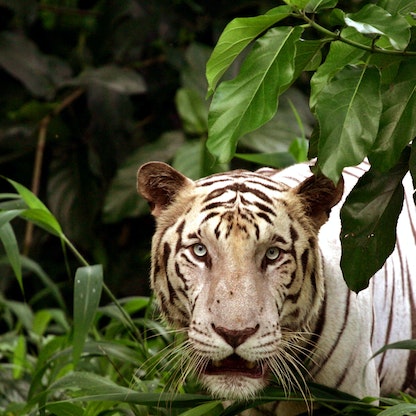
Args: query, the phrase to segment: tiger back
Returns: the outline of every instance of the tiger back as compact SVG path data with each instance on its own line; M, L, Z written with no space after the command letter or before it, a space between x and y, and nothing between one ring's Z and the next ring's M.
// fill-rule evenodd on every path
M157 224L152 243L151 285L163 316L172 327L186 331L187 335L183 373L194 372L208 391L216 397L231 400L246 400L254 397L275 377L287 392L294 388L306 391L305 380L311 380L360 397L380 395L409 388L415 380L415 355L407 351L389 351L372 360L373 353L387 343L416 337L415 290L411 279L416 277L416 252L415 212L410 181L406 180L406 196L403 210L398 223L396 248L383 267L371 281L369 288L356 295L347 288L339 266L341 253L339 238L340 230L339 210L346 196L368 167L364 165L346 170L338 186L322 176L312 176L308 164L295 165L280 172L265 168L256 172L234 171L218 174L193 182L163 162L150 162L140 168L138 174L138 191L148 200ZM292 415L301 410L287 401L270 405L268 410L280 415Z

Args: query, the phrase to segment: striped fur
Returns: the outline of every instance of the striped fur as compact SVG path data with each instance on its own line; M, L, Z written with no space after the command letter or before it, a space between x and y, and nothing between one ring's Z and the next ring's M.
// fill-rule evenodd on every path
M369 288L357 295L349 291L344 282L340 269L339 210L345 197L368 167L364 164L345 170L343 183L335 187L328 179L311 177L308 164L296 165L280 172L265 168L256 172L236 171L215 175L193 182L168 166L159 162L151 162L140 168L138 176L138 190L149 202L157 221L157 228L153 238L151 284L162 313L171 326L186 331L188 338L181 351L186 358L181 364L186 375L189 371L197 373L202 383L213 395L227 399L247 399L253 397L275 377L288 391L295 387L305 391L304 379L310 379L361 397L378 395L411 388L415 378L415 355L406 351L391 350L370 361L374 352L387 343L416 337L416 291L411 282L416 276L416 214L411 196L413 191L409 178L405 180L406 198L398 226L398 241L393 253L371 282ZM292 415L301 410L295 405L281 401L268 409L280 415Z

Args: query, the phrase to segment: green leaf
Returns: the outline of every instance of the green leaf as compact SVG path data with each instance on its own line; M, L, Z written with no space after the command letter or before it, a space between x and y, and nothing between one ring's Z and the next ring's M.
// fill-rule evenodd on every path
M0 226L0 239L2 242L9 261L18 282L22 293L24 292L22 277L22 266L20 256L20 252L17 240L12 227L8 222Z
M360 62L365 54L364 50L352 46L340 41L335 41L331 43L329 52L324 62L317 69L311 79L311 84L310 105L312 109L315 107L321 92L337 73L349 65L353 65ZM365 45L370 45L371 41L351 28L346 28L341 32L342 37L355 42L359 42Z
M239 54L255 39L262 33L277 22L289 16L292 8L285 6L279 6L269 11L267 14L255 17L243 18L237 18L231 21L226 27L218 40L210 58L207 63L206 70L206 75L208 83L208 94L211 95L214 91L219 80Z
M297 79L303 71L314 71L318 68L321 63L322 57L321 49L325 44L325 42L318 40L310 40L300 39L296 44L295 70L293 79Z
M319 123L320 131L318 161L322 173L337 183L345 166L353 166L359 164L369 152L376 137L382 106L380 92L380 75L377 69L364 67L360 70L347 68L339 73L338 77L324 88L318 98L316 106L316 113Z
M0 304L7 310L14 314L23 326L28 333L32 330L33 318L33 313L30 307L25 303L21 302L4 300L0 296Z
M295 87L291 87L279 97L279 106L278 110L271 120L256 130L245 135L239 141L239 146L246 151L243 153L287 153L293 141L298 137L304 137L309 136L312 130L312 126L316 124L316 120L310 111L307 97Z
M294 139L289 148L290 153L294 158L297 163L306 162L308 159L308 154L309 142L306 138L302 137L301 137Z
M386 10L393 15L397 14L404 15L415 11L415 9L416 9L414 0L382 0L377 2L377 5L381 7Z
M29 209L25 210L21 213L21 217L31 222L50 233L59 237L63 237L63 233L59 223L53 215L48 211L37 209Z
M182 88L177 91L175 99L177 109L182 121L184 129L188 134L199 135L206 134L208 128L207 124L208 116L208 111L206 103L204 102L196 91Z
M74 284L74 322L73 345L73 361L76 366L82 353L88 332L93 321L99 304L103 283L103 271L101 265L96 265L78 268L76 272Z
M108 65L93 69L88 69L81 73L79 77L66 83L70 85L79 85L87 87L91 85L100 86L121 94L140 94L146 92L146 86L143 77L139 74L131 69L118 67L114 65Z
M11 209L13 210L1 211L0 212L0 227L7 223L8 223L15 218L21 215L21 213L25 210L21 209Z
M180 414L179 416L202 416L206 415L213 416L217 416L221 415L224 409L221 401L213 401L211 402L205 403L194 408L186 411Z
M28 210L24 210L21 214L21 216L33 222L37 225L58 236L62 237L63 233L59 223L53 215L45 205L28 189L22 185L10 179L7 179L10 184L14 187L29 208Z
M309 2L311 0L284 0L287 4L295 7L299 9L304 9Z
M17 79L35 96L49 99L53 98L56 91L57 85L70 76L70 69L67 64L55 57L42 54L34 43L20 34L6 31L0 32L0 66Z
M367 287L369 280L383 265L386 259L394 249L396 238L396 228L397 220L402 208L404 194L402 180L408 169L407 155L402 156L405 160L386 173L382 173L372 169L362 176L355 187L348 196L341 212L341 219L342 223L341 238L342 251L341 264L343 274L349 288L357 292Z
M372 165L378 169L383 170L390 169L398 160L403 149L416 135L416 125L414 121L416 120L416 72L415 70L416 60L412 59L403 63L400 67L396 78L388 90L384 92L382 97L383 101L383 111L381 116L379 129L372 153L369 156Z
M373 354L372 358L389 350L394 350L398 349L405 350L416 350L416 341L415 339L411 339L409 340L399 341L394 343L388 344L384 346L377 351Z
M17 339L17 343L13 352L13 378L17 379L21 378L27 363L26 359L27 351L26 339L23 335L19 335Z
M408 403L400 403L398 404L393 406L386 409L379 413L378 412L378 416L407 416L411 414L415 414L416 410L416 404Z
M310 0L306 5L304 10L308 13L319 13L319 11L330 8L334 8L337 4L339 0Z
M23 269L29 271L38 277L43 284L46 289L52 294L56 301L62 311L66 311L66 305L62 295L57 285L45 272L40 265L33 260L25 256L21 256L21 260Z
M84 408L74 404L62 402L63 403L58 403L46 404L45 408L50 412L52 412L51 414L58 416L83 416L85 415Z
M59 379L50 386L48 391L41 393L36 399L37 401L41 397L56 391L64 389L69 393L71 391L76 392L76 396L70 400L74 402L79 401L119 401L123 403L132 403L156 406L177 408L195 406L211 400L209 396L193 394L181 394L175 395L172 393L142 393L132 389L118 385L109 379L92 373L82 372L73 372Z
M140 165L151 160L168 161L172 158L184 142L183 132L178 131L165 132L157 141L140 147L128 157L120 167L112 181L106 195L103 210L103 221L106 223L113 223L122 220L123 218L136 216L147 212L147 204L137 193L136 187L137 175L137 171Z
M393 48L400 50L404 50L408 45L410 38L410 26L404 17L400 15L392 15L381 7L373 4L368 4L356 13L347 14L345 18L345 23L349 26L354 28L359 32L363 34L378 36L383 35L387 36Z
M172 162L172 166L186 176L190 178L195 180L205 176L201 169L203 152L205 144L202 140L195 140L186 142L178 149Z
M277 153L264 153L248 154L244 154L236 153L235 156L240 159L256 163L263 166L267 166L277 168L281 168L289 166L295 163L296 161L292 155L288 152L279 152Z
M222 163L229 161L233 157L238 139L244 134L254 130L264 124L272 118L277 109L278 96L289 86L293 79L294 71L294 59L296 51L296 43L302 33L302 28L281 27L271 29L261 38L257 40L252 51L248 56L242 66L239 74L234 80L223 82L214 94L209 113L209 134L207 146L211 153Z
M52 318L52 315L49 310L44 309L35 313L33 323L33 331L36 335L41 336L44 334L47 327Z

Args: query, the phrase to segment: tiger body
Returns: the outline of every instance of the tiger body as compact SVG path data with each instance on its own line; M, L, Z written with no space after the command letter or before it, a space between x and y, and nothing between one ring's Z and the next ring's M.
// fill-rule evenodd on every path
M203 384L214 396L231 400L244 400L252 398L268 384L273 374L285 389L305 389L302 379L306 378L360 397L381 395L409 388L415 379L415 356L407 350L391 350L372 359L373 353L386 344L416 337L416 291L411 281L416 275L416 214L411 196L414 191L409 180L405 184L407 197L397 227L398 243L384 266L371 281L368 288L356 295L347 288L339 266L341 253L339 211L346 196L367 168L364 164L345 171L343 183L336 187L328 179L312 177L309 164L301 164L279 171L265 168L256 172L234 171L215 175L193 182L163 163L151 162L140 169L138 177L138 191L149 201L157 221L157 226L152 245L151 285L162 313L171 326L187 331L187 365L197 374ZM294 415L300 410L298 405L280 401L268 407L267 414Z

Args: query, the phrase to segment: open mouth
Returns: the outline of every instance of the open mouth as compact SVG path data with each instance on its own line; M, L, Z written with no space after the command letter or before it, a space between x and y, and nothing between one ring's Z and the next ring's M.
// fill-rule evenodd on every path
M222 360L211 360L208 364L204 371L204 374L211 375L224 375L243 376L253 378L259 378L263 377L265 370L263 365L256 362L252 362L245 360L236 354L233 354L228 357Z

